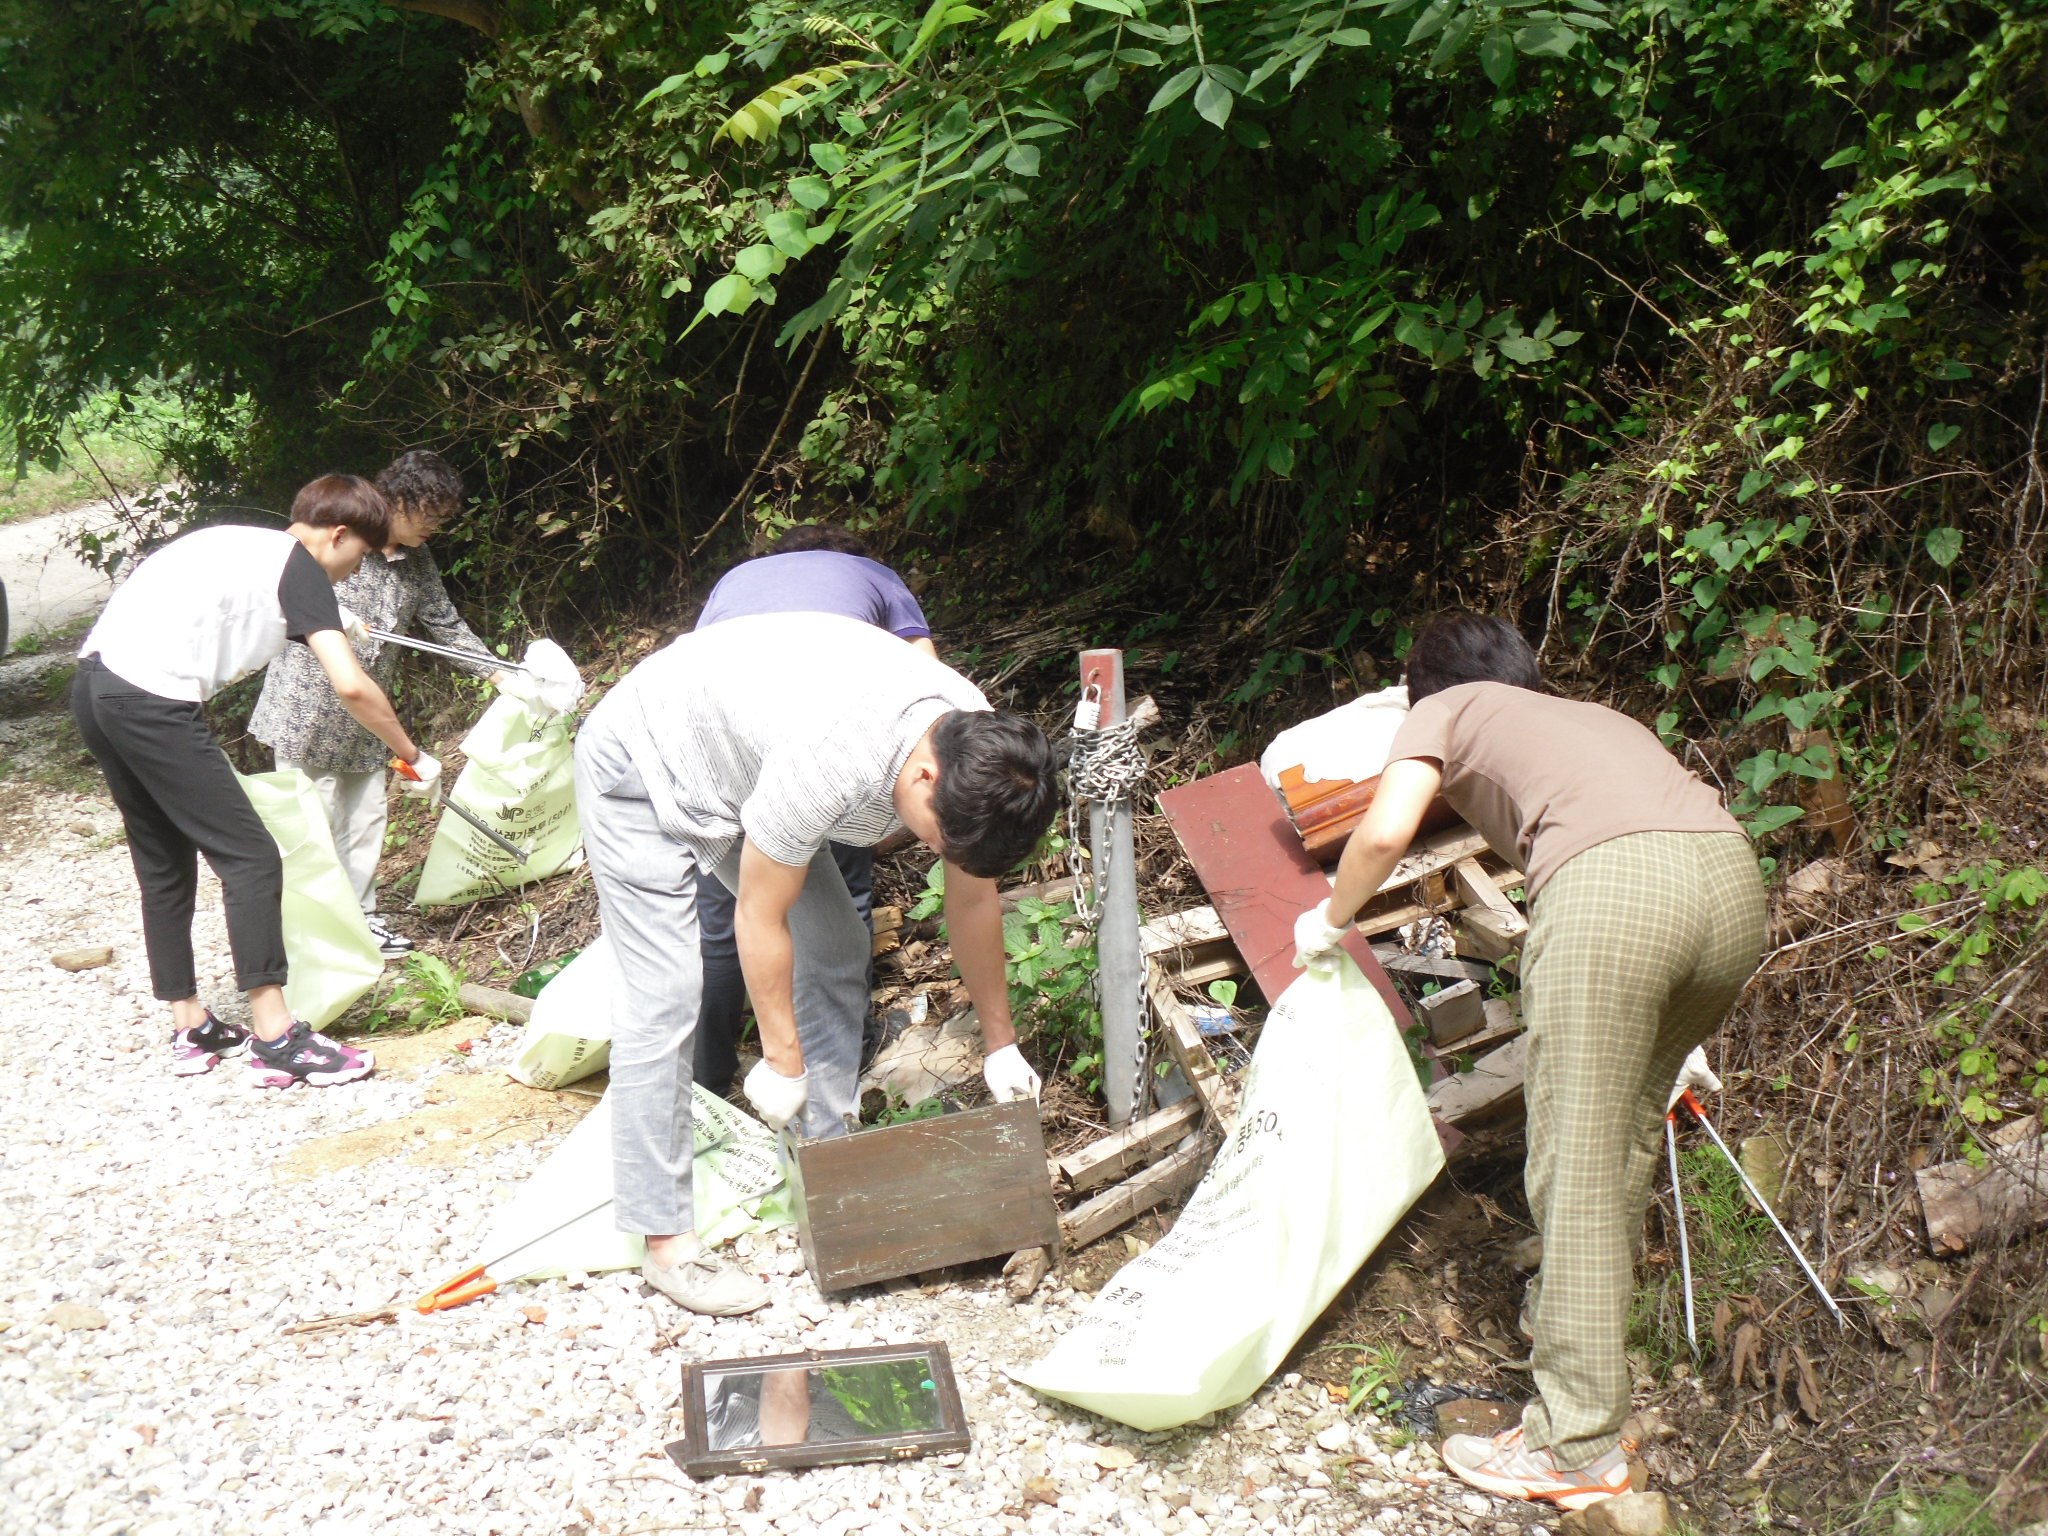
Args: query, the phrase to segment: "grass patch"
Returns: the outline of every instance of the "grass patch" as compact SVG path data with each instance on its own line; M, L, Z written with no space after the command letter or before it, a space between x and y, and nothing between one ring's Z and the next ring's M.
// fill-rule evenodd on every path
M160 479L160 463L153 448L110 430L96 430L74 437L63 462L55 469L31 468L26 475L0 480L0 524L29 520L108 497L108 480L124 495L140 492Z
M1767 1219L1751 1205L1737 1173L1715 1147L1701 1146L1680 1152L1679 1165L1691 1250L1694 1304L1703 1354L1713 1348L1710 1325L1717 1303L1725 1298L1749 1292L1758 1276L1777 1261L1774 1234ZM1672 1261L1659 1280L1638 1288L1630 1317L1629 1344L1663 1366L1689 1356L1684 1327L1684 1281L1676 1250L1676 1226L1671 1229Z
M1879 1502L1858 1528L1884 1536L2007 1536L2008 1526L1991 1513L1991 1500L1965 1482L1956 1481L1936 1489L1898 1493Z

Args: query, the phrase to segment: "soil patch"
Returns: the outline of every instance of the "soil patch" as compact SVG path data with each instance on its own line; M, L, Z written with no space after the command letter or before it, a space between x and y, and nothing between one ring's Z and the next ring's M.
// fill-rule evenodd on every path
M426 1089L424 1108L399 1118L302 1143L274 1165L279 1180L309 1179L398 1155L422 1167L459 1165L479 1151L566 1133L595 1103L602 1079L582 1092L535 1090L497 1071L444 1072ZM412 1078L462 1056L460 1048L487 1033L494 1021L472 1017L424 1034L375 1042L379 1074Z

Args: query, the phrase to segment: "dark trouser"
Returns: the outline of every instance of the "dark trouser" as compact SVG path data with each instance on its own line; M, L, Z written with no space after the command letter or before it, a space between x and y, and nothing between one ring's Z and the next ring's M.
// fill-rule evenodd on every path
M715 875L706 870L699 875L697 909L703 976L703 991L694 1044L694 1079L721 1096L728 1090L737 1071L737 1045L743 1027L745 986L734 935L736 898ZM863 923L872 926L872 849L835 843L828 846ZM873 965L869 967L869 991L873 988Z
M155 997L169 1002L192 998L197 992L191 932L197 894L197 856L202 853L223 884L225 915L240 989L285 983L288 968L281 922L282 872L279 850L203 720L201 705L154 696L105 669L96 654L80 662L72 688L72 711L82 738L102 770L122 817L142 899L145 941Z

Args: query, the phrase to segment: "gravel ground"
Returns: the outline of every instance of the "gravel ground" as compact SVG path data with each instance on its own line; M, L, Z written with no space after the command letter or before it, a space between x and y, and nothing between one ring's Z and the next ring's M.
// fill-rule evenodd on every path
M1527 1532L1534 1512L1483 1498L1444 1476L1432 1452L1368 1417L1346 1421L1315 1387L1289 1375L1213 1423L1147 1436L1037 1398L1002 1375L1065 1328L1090 1299L1051 1283L1025 1305L1010 1303L994 1275L823 1301L804 1274L792 1233L740 1240L741 1258L772 1285L773 1306L745 1320L691 1319L621 1275L523 1285L429 1318L401 1305L473 1259L492 1210L546 1154L547 1143L479 1149L456 1168L424 1168L393 1157L314 1182L281 1180L276 1165L304 1140L388 1120L420 1108L428 1079L379 1076L347 1088L266 1093L246 1086L237 1063L182 1081L168 1074L167 1023L149 996L131 875L112 804L16 778L0 788L0 1060L12 1075L0 1165L0 1529L39 1536L185 1533L629 1533L673 1530L892 1535L1017 1532ZM683 1359L920 1340L950 1342L975 1445L964 1457L691 1482L667 1460ZM203 993L224 1013L231 993L217 886L207 879L199 931ZM295 1320L398 1302L399 1321L299 1338L279 1333ZM70 975L47 963L52 952L99 942L115 947L113 965ZM511 1055L515 1033L500 1026L455 1071L496 1071Z

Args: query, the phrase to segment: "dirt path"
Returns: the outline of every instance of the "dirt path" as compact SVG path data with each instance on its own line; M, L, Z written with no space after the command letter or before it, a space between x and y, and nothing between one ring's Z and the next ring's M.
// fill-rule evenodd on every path
M32 520L0 525L0 584L4 584L10 612L11 645L56 630L97 611L112 589L108 577L77 559L73 546L80 530L103 531L118 526L120 516L111 502L98 502Z

